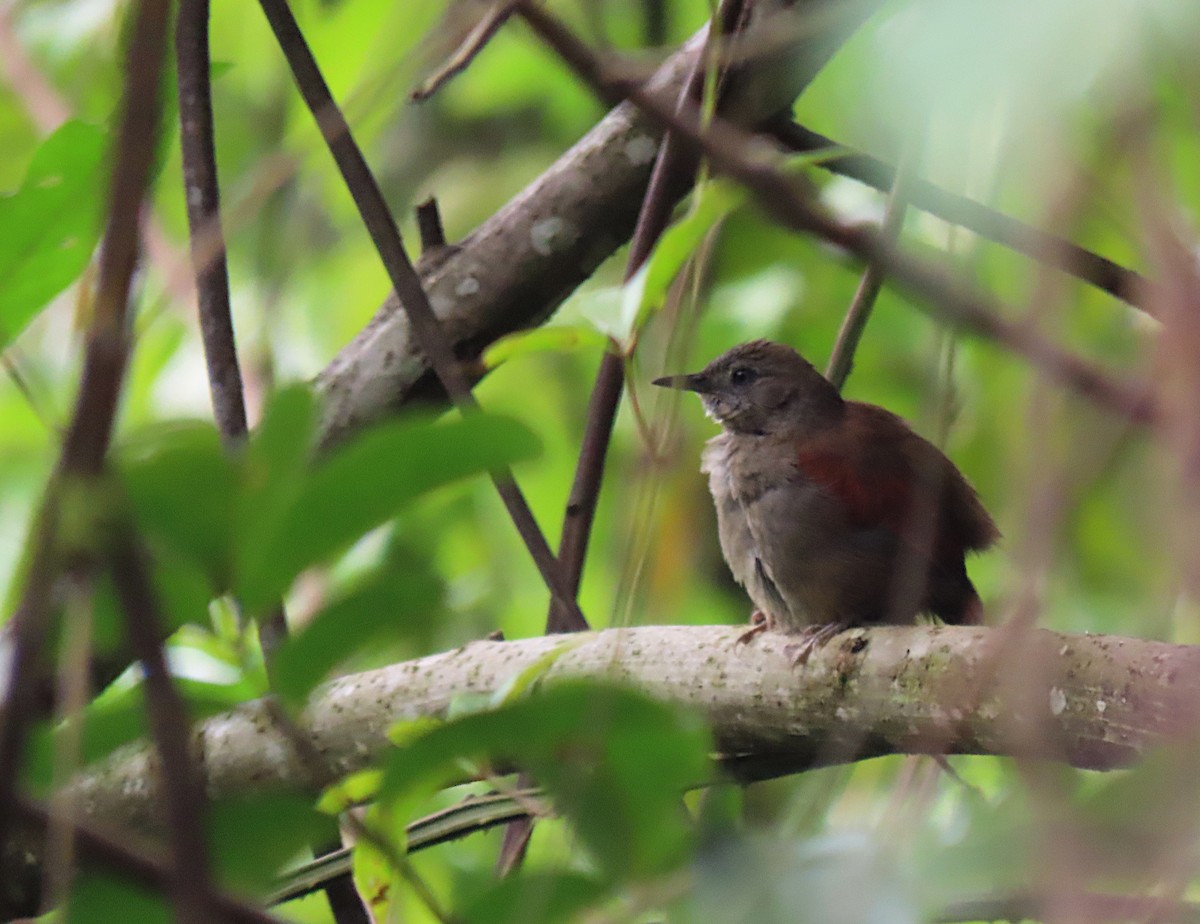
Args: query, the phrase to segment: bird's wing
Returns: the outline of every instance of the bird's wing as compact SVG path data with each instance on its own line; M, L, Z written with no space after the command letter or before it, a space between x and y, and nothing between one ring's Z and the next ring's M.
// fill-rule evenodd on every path
M820 433L800 446L795 464L802 475L840 501L851 524L864 530L885 528L905 541L929 551L934 559L960 557L963 551L987 548L998 538L998 531L970 484L938 449L915 433L899 417L872 405L847 401L844 425Z

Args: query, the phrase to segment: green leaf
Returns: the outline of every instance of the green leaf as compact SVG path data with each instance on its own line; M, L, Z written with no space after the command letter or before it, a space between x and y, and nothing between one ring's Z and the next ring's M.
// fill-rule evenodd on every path
M407 420L389 422L373 428L337 450L306 477L295 498L270 535L240 549L236 594L250 613L257 613L279 599L302 570L331 558L370 531L393 517L419 494L458 479L534 456L539 445L531 432L514 420L474 413L467 418L443 423Z
M160 542L187 561L201 567L217 593L228 586L238 470L222 448L216 430L208 424L181 424L154 429L119 449L118 467L133 505L139 528L152 542Z
M692 839L680 801L684 790L709 775L709 736L697 718L624 688L566 680L493 712L462 716L433 729L397 751L387 760L379 798L397 808L456 775L463 760L526 768L544 785L597 859L613 876L660 873L682 860Z
M106 185L103 172L105 135L99 128L77 121L66 122L40 144L19 191L0 198L0 321L0 348L6 347L37 314L46 303L77 278L87 264L99 237Z
M489 701L489 707L494 708L515 702L529 694L562 656L582 643L583 639L570 639L543 654L527 667L511 676L507 681L499 686Z
M352 773L326 788L318 800L317 809L325 814L336 815L353 807L373 800L377 794L382 777L382 772L373 768Z
M171 924L174 919L168 899L164 896L131 884L126 879L85 869L73 877L70 898L66 905L65 921L69 924L94 924L101 921L126 921L141 924Z
M601 882L578 873L537 871L522 871L503 880L469 905L462 915L462 919L469 924L508 924L537 924L543 922L552 923L573 920L579 912L603 899L607 891Z
M166 637L185 625L208 623L208 606L212 598L212 589L206 574L193 563L168 550L162 550L153 555L150 573L160 608L161 630ZM97 579L93 601L93 649L96 653L110 656L126 649L125 616L108 573L104 573Z
M339 663L355 652L375 644L381 639L405 634L404 625L429 620L430 612L441 595L441 586L434 576L420 569L400 569L389 562L321 610L301 632L290 638L278 653L274 665L274 687L284 697L299 703Z
M260 895L272 887L281 868L305 849L337 835L332 819L316 812L310 798L293 794L274 794L222 801L211 806L209 830L215 870L220 881L234 893Z
M739 185L727 180L714 180L703 185L698 191L692 207L686 216L666 231L660 239L651 257L625 287L618 339L624 342L636 335L663 305L669 288L690 257L695 253L704 237L732 211L747 202L748 193Z
M606 348L609 343L608 338L593 327L580 325L542 327L510 334L500 338L485 350L482 356L483 365L490 370L512 359L538 352L566 352L588 347Z
M255 559L278 531L281 523L300 492L311 463L316 420L316 409L311 390L304 386L292 386L274 393L265 410L262 420L249 441L243 462L240 498L236 512L238 561L235 568L240 572L248 566L245 558Z

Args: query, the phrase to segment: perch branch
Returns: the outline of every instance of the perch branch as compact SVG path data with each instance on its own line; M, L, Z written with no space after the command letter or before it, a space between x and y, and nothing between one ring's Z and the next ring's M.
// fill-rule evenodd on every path
M390 748L385 732L397 721L445 715L455 699L467 694L489 695L553 650L563 649L544 678L584 677L628 683L659 699L701 712L722 755L771 755L790 771L894 753L977 754L1038 756L1083 768L1107 769L1130 764L1149 747L1200 729L1200 648L1111 636L1073 636L1038 630L1011 639L992 629L973 627L879 627L845 632L815 654L802 671L789 667L786 635L766 634L749 645L735 645L741 626L673 627L649 626L511 641L477 641L456 650L337 679L314 694L301 723L314 745L340 773L362 769ZM211 797L308 786L312 776L269 716L266 704L257 701L198 724L196 745ZM123 823L143 831L163 830L157 811L158 773L151 749L139 746L81 776L75 802L100 823ZM999 656L1023 666L1019 683L1011 683L1012 671L992 671ZM1035 722L1040 728L1035 740L1024 731Z
M491 695L557 648L564 649L542 680L583 677L628 683L659 699L698 711L710 725L726 776L747 781L892 753L1016 755L1054 760L1090 770L1126 766L1153 747L1200 731L1200 648L1111 636L1070 636L1039 630L1018 634L977 627L881 627L847 631L816 652L802 671L789 667L786 635L766 634L749 645L735 645L741 626L677 627L650 626L512 641L476 641L460 649L338 679L315 692L300 722L311 743L339 773L363 769L390 749L386 731L397 721L444 715L463 694ZM256 701L198 724L193 746L211 798L311 788L313 775L263 701ZM80 822L160 834L167 828L161 813L159 764L150 746L136 744L82 774L71 786ZM29 844L6 844L0 883L31 875Z

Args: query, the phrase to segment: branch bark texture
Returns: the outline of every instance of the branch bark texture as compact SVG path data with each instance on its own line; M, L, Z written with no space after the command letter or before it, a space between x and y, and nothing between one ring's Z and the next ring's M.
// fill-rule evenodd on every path
M630 104L621 104L537 179L467 237L438 257L416 265L431 306L460 359L472 359L488 344L504 334L540 324L631 235L663 130ZM741 86L725 116L744 125L764 121L790 104L849 34L876 8L870 0L848 4L814 0L757 0L755 16L745 34L745 42L776 50L761 57L751 56L739 71ZM315 384L326 405L321 440L327 445L378 419L432 385L427 364L410 333L409 323L393 292L371 321L318 376ZM675 99L702 55L706 32L703 28L646 83L647 92ZM782 32L799 36L784 54L775 38ZM798 22L801 13L814 17L807 33ZM671 194L676 201L686 190L677 187ZM779 13L783 7L796 7L797 14Z
M710 724L718 749L727 756L779 757L789 770L894 753L1013 755L1058 760L1077 767L1103 769L1129 764L1147 748L1200 727L1200 648L1110 636L1068 636L1040 630L1019 634L979 627L879 627L847 631L816 652L806 665L793 669L784 651L788 637L769 633L744 646L735 642L743 627L645 627L504 642L479 641L456 650L338 679L316 692L301 722L312 743L339 772L361 769L389 748L385 731L397 720L444 715L455 697L465 693L491 693L553 650L563 649L542 682L565 677L604 678L633 685L663 700L698 710ZM201 723L195 743L212 797L306 787L310 774L261 701ZM76 803L90 820L157 832L158 772L151 748L135 747L79 779Z

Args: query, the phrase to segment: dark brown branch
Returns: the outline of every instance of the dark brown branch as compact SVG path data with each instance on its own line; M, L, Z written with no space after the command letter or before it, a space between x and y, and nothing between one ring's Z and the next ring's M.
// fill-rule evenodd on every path
M1041 262L1046 262L1144 311L1148 310L1143 297L1151 284L1143 275L1063 238L1019 221L963 196L954 194L927 181L916 179L910 184L909 197L913 206ZM881 190L887 190L895 184L896 169L883 161L857 151L852 151L819 161L816 166ZM766 131L792 150L803 153L842 145L785 117L772 121Z
M571 592L578 593L586 550L600 490L606 456L623 389L625 358L613 348L602 357L590 398L582 444L564 517L559 554ZM668 223L673 206L683 191L692 185L698 162L693 146L682 144L669 131L663 138L631 238L624 279L628 284L649 258ZM719 42L724 43L747 25L749 8L740 0L724 0L717 13L717 29L709 32L702 53L697 57L680 91L680 105L700 106L707 68L717 57L711 53ZM564 616L553 604L546 623L548 632L563 631ZM809 68L813 77L817 69L813 60ZM826 55L836 46L830 42Z
M558 556L571 592L577 596L601 486L607 454L623 390L626 358L613 345L603 354L589 400L585 430L564 517ZM668 131L661 144L631 239L624 279L627 285L649 258L668 223L672 208L682 190L692 186L698 162L691 147L679 144ZM709 31L704 52L697 59L681 91L681 103L701 104L706 71L714 44L733 34L743 20L744 6L742 0L723 0L717 13L717 27ZM498 875L505 875L522 861L535 820L527 816L507 826L497 864ZM546 633L568 631L569 623L559 604L552 601L546 624ZM521 776L518 785L528 785L529 779Z
M513 10L511 0L495 0L492 6L480 19L444 64L417 88L411 92L410 99L415 102L427 100L458 74L462 73L479 54L512 14Z
M422 351L428 357L442 386L460 408L469 411L477 408L470 385L454 355L449 341L433 312L422 283L406 253L396 223L371 172L327 86L285 0L259 0L287 60L302 96L315 118L391 280L392 285L408 317ZM588 626L573 596L566 591L559 566L525 499L508 470L493 472L492 479L550 593L561 603L575 626Z
M176 55L183 177L189 226L190 248L198 300L198 313L215 422L224 445L231 450L245 441L248 430L243 380L237 351L228 280L227 256L220 212L220 197L216 161L211 93L209 39L209 0L181 0L176 25ZM260 641L268 664L289 632L282 604L264 617L259 628Z
M130 535L118 538L110 556L114 586L125 615L127 636L144 672L144 702L163 772L166 812L172 855L171 891L175 899L177 919L186 924L203 924L210 920L215 902L206 835L206 794L190 750L191 722L187 707L170 677L161 639L163 620L143 554Z
M231 312L226 253L220 213L220 196L215 154L209 54L209 0L180 0L176 29L176 55L183 178L200 325L215 421L224 443L231 447L240 444L247 436L247 419L242 379Z
M1156 413L1148 385L1118 381L1088 362L1065 351L1026 326L1008 322L998 304L942 270L894 249L872 229L840 223L800 191L787 175L775 167L775 156L757 139L720 118L705 127L696 111L676 111L672 104L608 74L597 58L556 19L531 3L521 2L517 11L584 81L605 99L622 93L660 124L677 132L704 151L716 169L737 179L753 193L759 206L771 217L795 231L815 235L867 261L874 261L900 284L920 298L923 309L937 319L987 339L1027 359L1052 380L1139 424L1152 423Z
M439 207L435 198L431 197L418 205L415 211L419 237L421 242L422 254L433 252L445 247L447 243Z
M127 359L129 319L127 315L131 280L137 257L141 208L149 186L160 112L159 80L165 48L169 6L166 0L143 0L137 5L125 63L125 80L105 231L81 382L59 462L35 527L26 583L17 611L7 627L13 648L0 718L0 844L8 837L20 761L30 722L43 711L38 701L43 671L43 651L48 634L53 591L60 566L57 534L62 482L81 475L88 480L102 471L113 427Z

